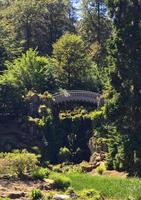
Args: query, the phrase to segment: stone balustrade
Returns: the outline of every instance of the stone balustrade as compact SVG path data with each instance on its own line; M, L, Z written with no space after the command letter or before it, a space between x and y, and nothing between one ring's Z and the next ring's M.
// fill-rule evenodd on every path
M57 93L56 92L53 96L55 100L55 104L58 104L70 101L73 101L86 102L94 104L98 106L102 104L103 102L103 100L100 94L95 92L88 91L82 90L64 90L64 91Z

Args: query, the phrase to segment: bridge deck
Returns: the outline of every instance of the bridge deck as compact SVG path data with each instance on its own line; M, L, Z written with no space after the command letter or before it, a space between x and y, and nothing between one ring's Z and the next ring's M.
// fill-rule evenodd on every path
M64 91L57 93L56 92L53 96L55 100L55 103L62 103L68 101L75 101L88 102L94 104L99 105L101 101L101 95L98 93L93 92L89 91L79 90L64 90Z

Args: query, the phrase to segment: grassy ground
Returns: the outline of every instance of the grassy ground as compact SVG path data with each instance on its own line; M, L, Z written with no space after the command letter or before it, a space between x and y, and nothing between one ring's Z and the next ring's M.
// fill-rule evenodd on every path
M76 191L80 193L85 189L91 189L93 188L102 193L106 198L111 199L122 199L127 200L125 199L132 200L141 200L141 179L134 178L130 179L126 178L122 178L101 176L92 176L88 174L73 173L73 174L66 175L71 179L72 183L72 186Z

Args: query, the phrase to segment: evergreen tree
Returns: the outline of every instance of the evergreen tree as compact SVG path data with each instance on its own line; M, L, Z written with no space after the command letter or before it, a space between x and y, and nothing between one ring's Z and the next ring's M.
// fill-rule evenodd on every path
M78 24L78 31L79 33L82 37L85 42L86 46L87 46L88 50L93 57L94 61L100 66L102 66L104 65L105 53L105 43L110 34L111 29L110 26L110 21L107 17L107 8L103 0L82 0L81 7L82 7L81 10L81 19L79 23Z
M114 30L108 46L109 54L109 58L108 56L110 70L108 90L106 94L108 98L106 108L106 115L109 123L115 127L117 131L121 135L124 142L124 151L123 168L133 173L141 174L140 168L141 166L141 77L140 79L141 71L141 13L141 0L109 0L107 1L111 17L113 22Z
M71 4L69 0L23 0L13 0L8 3L2 6L2 9L0 9L0 25L4 31L4 35L0 35L0 39L2 39L9 58L14 56L18 56L22 52L24 52L30 48L37 49L41 55L50 54L52 53L52 44L61 36L67 31L71 32L75 31L74 23L75 17L72 13L72 8Z

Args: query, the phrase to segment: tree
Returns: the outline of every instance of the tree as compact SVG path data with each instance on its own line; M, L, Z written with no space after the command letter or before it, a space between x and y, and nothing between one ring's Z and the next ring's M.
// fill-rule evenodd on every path
M3 35L5 34L3 29L1 25L0 26L0 70L1 72L4 68L4 62L7 57L7 53L4 45L3 39ZM1 10L6 6L4 5L8 2L4 1L0 1L0 10ZM0 18L1 20L1 15Z
M0 36L3 41L5 49L8 53L8 58L13 58L13 56L19 56L23 52L24 52L30 48L37 49L41 55L49 54L50 55L52 51L52 44L63 34L67 31L73 32L75 30L73 22L73 17L71 14L71 5L69 1L61 0L21 0L14 0L10 3L5 5L0 11L0 22L1 26L4 31L4 34Z
M85 46L80 36L73 34L64 34L53 46L53 57L57 60L58 66L60 72L59 76L62 83L61 86L66 89L78 89L85 88L84 83L87 83L88 73L91 67L91 61L87 55L85 50Z
M89 52L93 57L94 61L96 62L98 66L103 66L105 61L104 61L106 53L105 50L105 43L106 41L109 37L111 30L110 25L110 21L107 16L107 8L103 0L82 0L82 16L80 21L78 24L78 31L79 33L82 37L85 42L85 44L87 47Z
M109 62L110 71L109 78L109 84L107 92L106 116L109 123L116 128L117 132L121 135L124 142L124 151L123 168L133 173L141 174L140 168L141 164L141 136L140 132L141 128L141 81L140 77L141 71L141 61L140 57L141 51L141 14L141 0L122 0L114 1L108 0L107 2L109 7L110 15L113 21L114 30L108 46L109 56L108 58Z
M18 87L21 91L22 93L26 93L30 90L33 89L37 91L38 92L43 92L47 90L52 91L57 87L57 79L55 69L54 67L55 65L54 61L48 58L38 56L38 52L31 50L33 49L29 49L28 51L19 58L16 59L12 62L7 62L6 65L7 71L6 69L1 77L1 83L6 82L11 83Z

